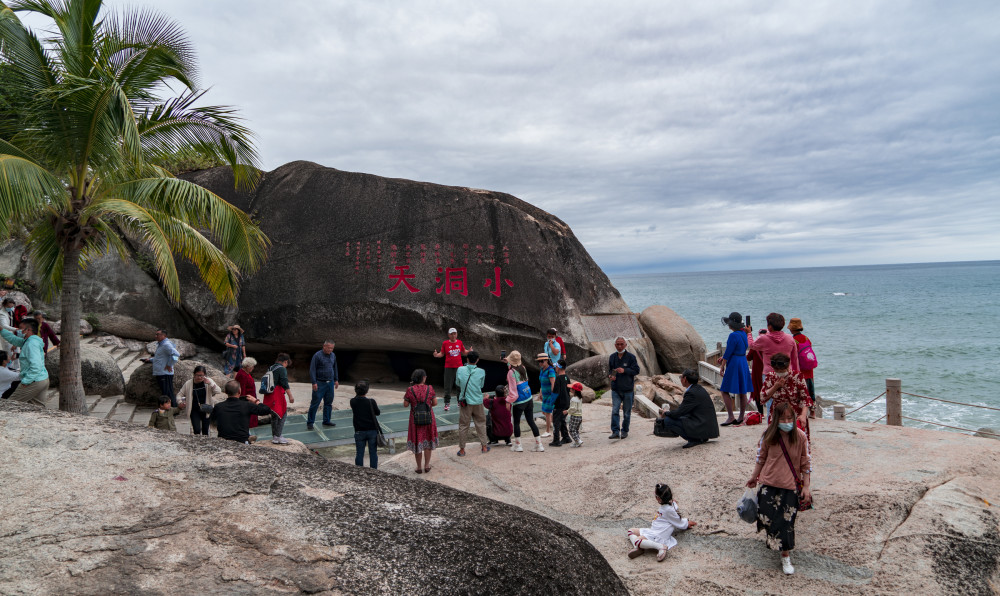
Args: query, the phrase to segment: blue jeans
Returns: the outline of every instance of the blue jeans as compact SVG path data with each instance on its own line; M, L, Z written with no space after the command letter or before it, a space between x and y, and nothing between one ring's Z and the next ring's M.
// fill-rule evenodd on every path
M611 429L613 433L618 433L620 421L619 414L619 408L624 409L624 420L620 427L621 432L628 433L630 425L630 418L633 406L634 392L620 392L612 390L612 408Z
M364 466L364 458L365 446L367 445L369 453L370 467L374 469L378 468L377 439L377 430L371 430L369 431L356 431L354 436L356 445L356 455L355 462L356 466Z
M318 389L312 392L311 401L307 418L307 425L314 425L321 399L323 403L323 421L327 423L331 422L332 412L332 405L334 397L334 386L333 381L317 382Z

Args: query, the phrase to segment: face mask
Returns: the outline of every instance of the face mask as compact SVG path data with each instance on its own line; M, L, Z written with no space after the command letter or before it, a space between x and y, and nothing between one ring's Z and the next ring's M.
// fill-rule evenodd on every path
M795 426L795 422L780 422L778 426L781 431L787 432L791 432Z
M788 376L788 371L784 371L786 372L777 372L775 373L777 377L782 378L784 378Z
M6 311L9 313L13 313L14 309L13 307L9 307L11 308L6 308Z

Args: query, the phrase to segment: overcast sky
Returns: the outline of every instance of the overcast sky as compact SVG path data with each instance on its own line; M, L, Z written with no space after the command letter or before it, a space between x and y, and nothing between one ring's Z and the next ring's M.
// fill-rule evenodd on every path
M379 1L137 0L131 3L160 9L187 29L198 52L209 102L238 105L256 132L266 169L306 159L338 169L509 192L566 220L602 268L611 273L999 259L1000 249L1000 2L782 1L635 2L541 1Z

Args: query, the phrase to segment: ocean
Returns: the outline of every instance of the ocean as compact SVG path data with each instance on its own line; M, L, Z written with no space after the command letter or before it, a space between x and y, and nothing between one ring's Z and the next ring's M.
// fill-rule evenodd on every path
M901 378L902 392L1000 408L1000 261L968 262L675 273L611 276L611 280L636 314L652 304L667 305L687 320L704 339L709 351L729 336L720 319L735 310L750 318L755 331L766 326L765 316L772 311L801 319L819 361L814 383L819 396L857 407L885 391L885 378ZM973 430L988 426L1000 430L1000 411L959 406L903 395L902 416ZM847 418L851 420L874 421L885 415L884 397ZM904 420L905 426L948 430L939 426Z

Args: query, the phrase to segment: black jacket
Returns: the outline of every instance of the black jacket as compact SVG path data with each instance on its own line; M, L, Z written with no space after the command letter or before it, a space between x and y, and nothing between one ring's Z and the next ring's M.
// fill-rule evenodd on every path
M613 391L622 392L630 392L634 391L634 377L640 373L640 369L636 358L633 354L626 350L620 358L616 351L609 356L609 375L615 374L616 378L611 384ZM611 372L620 367L624 369L624 373Z
M680 420L686 436L693 439L704 440L719 437L719 427L714 404L706 389L697 384L689 387L684 394L681 404L677 410L666 412L664 416Z
M253 404L246 400L238 397L229 397L224 401L214 406L210 416L210 421L216 422L218 429L218 437L241 442L246 442L249 437L249 430L250 414L265 415L271 414L271 408L260 404Z
M377 416L381 413L376 402L368 397L355 395L350 401L350 405L353 415L353 427L356 432L378 430L379 428L377 421L372 415Z
M557 395L554 404L554 410L560 412L569 408L571 400L568 387L570 383L568 376L565 374L557 376L555 380L555 386L552 392Z

